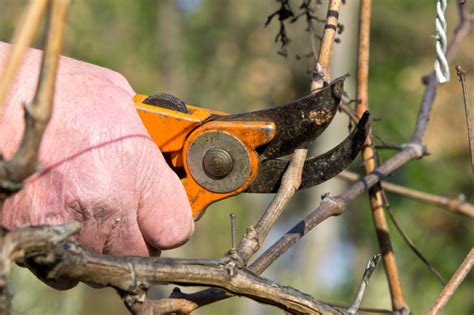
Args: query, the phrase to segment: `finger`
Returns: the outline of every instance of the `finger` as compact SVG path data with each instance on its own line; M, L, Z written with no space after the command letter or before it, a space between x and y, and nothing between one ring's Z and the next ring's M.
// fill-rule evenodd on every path
M175 173L169 168L158 149L152 148L152 153L147 155L148 162L155 167L149 169L149 173L145 177L146 186L141 197L140 206L138 210L138 225L146 241L155 248L166 249L178 247L187 241L191 236L194 230L194 223L191 208L185 191L183 186Z

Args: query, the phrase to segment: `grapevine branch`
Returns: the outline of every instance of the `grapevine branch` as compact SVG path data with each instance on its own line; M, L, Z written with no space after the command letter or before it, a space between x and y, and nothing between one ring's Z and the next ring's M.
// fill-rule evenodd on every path
M392 301L392 307L394 311L400 311L403 313L408 313L408 306L405 301L395 257L391 243L390 234L384 211L383 202L383 189L379 183L369 189L369 198L377 236L385 268ZM359 30L357 72L357 98L359 101L356 105L356 116L361 117L364 112L369 109L368 96L369 61L370 35L371 14L372 4L372 0L361 0L360 4L359 23ZM374 157L376 153L373 144L371 131L366 140L362 153L364 160L365 169L367 174L373 173L377 165Z
M274 198L282 198L276 205L270 207L261 219L262 223L250 228L238 247L236 253L230 254L219 260L194 260L130 257L114 257L88 252L73 242L63 241L66 237L77 231L77 225L73 224L56 227L25 228L10 232L2 230L1 271L5 270L5 261L32 262L39 266L45 266L49 278L68 278L116 288L132 311L138 313L146 313L150 311L162 312L155 306L166 307L166 311L189 312L201 306L235 295L242 295L263 303L274 305L292 313L341 313L347 311L320 302L303 293L258 276L262 272L297 241L323 221L332 216L342 214L350 202L372 187L379 184L382 179L411 160L423 157L427 152L422 143L434 98L436 83L432 81L432 74L427 80L426 90L421 105L412 141L404 146L401 151L349 187L346 191L337 196L326 195L322 198L320 206L313 211L284 235L247 267L246 263L257 252L271 227L299 185L301 167L306 156L305 148L295 152L291 167L285 176L289 187L280 191ZM330 1L316 69L324 75L312 81L312 91L317 90L324 82L329 80L329 67L336 33L341 1ZM145 292L152 283L172 283L180 285L204 285L214 287L194 294L188 294L176 291L169 298L155 301L146 299ZM463 6L460 10L461 19L447 52L448 61L452 59L462 40L469 32L472 26L472 18L467 18L467 8ZM52 0L53 4L65 3L68 1Z
M13 48L10 54L8 62L2 74L2 77L0 81L0 117L3 112L3 104L11 86L21 61L27 49L30 45L37 30L46 8L48 4L48 1L38 1L30 0L20 23L20 27L17 28L12 39Z
M319 207L314 210L292 228L278 240L255 261L250 267L256 270L264 270L279 257L284 253L295 243L320 223L330 217L342 214L349 204L353 201L361 194L378 183L385 177L389 176L393 172L411 160L418 159L424 156L426 152L426 148L414 137L411 143L405 145L403 149L388 160L376 168L374 172L365 176L352 185L344 192L337 196L333 197L327 195L323 198ZM460 14L460 22L454 33L452 41L449 46L447 55L448 61L452 60L459 48L464 38L470 33L472 26L472 19L468 17L467 7L461 5L459 12ZM422 99L414 134L424 134L431 109L433 105L434 97L430 97L437 85L426 85L425 94Z
M474 248L472 248L468 254L448 283L436 299L429 311L428 310L427 314L432 315L438 314L444 307L447 303L450 298L471 270L474 264Z
M474 218L474 205L466 201L466 197L462 194L460 194L455 197L450 198L420 191L409 188L384 181L382 181L381 184L384 190L401 196L433 205L454 213L467 216L467 217ZM339 177L354 182L359 180L362 178L358 174L348 171L343 171L337 176Z
M250 298L262 303L274 305L294 314L323 313L343 313L338 309L322 304L311 297L292 288L280 285L273 281L260 277L240 266L239 262L230 257L225 257L219 260L179 259L132 257L116 257L98 254L86 250L73 242L63 241L69 236L79 231L80 226L76 221L65 225L53 226L29 227L20 229L8 233L3 240L2 254L15 261L22 263L49 266L46 278L51 279L65 278L73 280L84 281L92 285L101 286L109 286L126 293L129 300L132 296L137 301L142 300L150 285L168 283L180 285L203 285L223 288L229 292Z
M468 91L467 85L467 81L466 77L467 73L458 65L456 68L457 74L461 83L465 112L467 128L469 146L471 159L471 169L474 175L474 134L472 125L469 99L467 89Z
M39 147L44 132L51 116L53 105L56 75L60 53L62 48L65 23L69 5L69 0L52 0L50 6L47 30L44 45L45 47L42 60L40 74L36 93L31 104L25 104L24 108L25 112L25 128L22 140L19 148L11 160L5 161L0 161L0 196L2 202L11 193L18 189L26 178L34 173L37 168ZM36 18L40 15L42 8L34 4L44 1L32 1L27 11L27 16L34 15L35 19L35 23L26 23L28 27L34 27L37 23ZM22 28L20 32L18 42L27 45L31 39L31 32L27 31ZM19 63L18 59L24 53L24 49L18 48L14 48L12 54L13 63ZM10 83L5 83L5 87L10 85ZM13 79L9 77L5 79Z
M237 253L244 263L247 263L252 256L258 251L266 238L271 228L282 213L298 188L301 182L302 170L307 154L307 149L296 149L293 155L290 164L283 177L279 190L255 227L250 226L242 239L238 248ZM313 76L311 83L311 91L314 92L324 86L324 81L329 81L329 65L333 48L341 2L340 0L331 0L328 5L326 24L322 42L318 53L315 45L311 45L312 50L314 55L318 54L320 62L315 65L315 72L322 68L323 76ZM197 293L185 295L182 293L180 297L193 301L187 306L200 306L226 298L233 296L217 289L212 288ZM315 35L311 20L307 21L309 24L307 30L311 40ZM254 269L250 267L251 271L260 274L263 270ZM271 20L271 15L267 22Z

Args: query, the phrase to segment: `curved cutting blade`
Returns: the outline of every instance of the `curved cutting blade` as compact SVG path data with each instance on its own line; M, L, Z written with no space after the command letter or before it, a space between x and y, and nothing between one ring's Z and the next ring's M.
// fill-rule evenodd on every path
M305 189L319 184L333 177L349 166L363 147L370 125L370 114L366 110L356 127L346 139L333 149L319 156L306 160L304 165L303 172L302 181L299 189ZM258 176L246 192L251 193L276 193L280 185L281 179L290 161L275 159L270 159L261 162Z
M215 117L214 120L225 121L267 121L275 123L276 127L276 136L272 141L257 150L263 158L269 159L280 157L293 153L295 149L305 147L316 138L325 130L336 114L343 92L344 76L331 82L328 86L313 94L307 96L285 105L265 110L226 116Z

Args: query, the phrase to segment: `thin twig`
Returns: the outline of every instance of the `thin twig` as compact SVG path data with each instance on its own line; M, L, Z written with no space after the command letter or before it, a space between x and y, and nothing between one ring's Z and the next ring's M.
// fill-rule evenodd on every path
M388 309L377 308L359 307L358 312L358 314L366 313L385 314L391 314L395 315L395 314L392 310ZM330 305L334 307L345 309L351 308L349 307L351 306L339 304L335 303L331 303L325 302L325 304Z
M280 255L288 249L287 245L292 244L312 229L320 222L333 215L342 213L346 205L368 188L379 182L381 178L386 176L410 160L423 156L424 152L424 148L418 143L407 145L401 152L380 166L374 174L365 176L362 180L351 186L346 192L335 198L328 196L324 199L319 208L314 211L303 221L294 228L295 232L286 239L287 234L274 245L283 245L272 255ZM96 274L100 274L105 273L107 277L112 277L114 281L121 282L130 290L143 291L143 287L146 287L148 281L140 281L140 270L137 266L137 262L150 263L150 268L156 271L156 261L152 258L126 258L122 267L116 265L121 259L107 257L106 261L102 261L99 265L95 259L92 267L100 270L92 270ZM81 266L75 269L71 266L61 266L66 268L64 269L59 268L53 276L60 276L62 271L67 273L67 268L74 269L69 276L73 278L77 278L81 280L91 280L92 274L84 274L81 272L88 272ZM174 276L170 280L170 282L181 284L192 284L203 283L201 280L191 279L194 274L186 274L178 277ZM225 268L228 277L233 272L239 273L242 269L237 268L237 270L225 263ZM67 248L62 247L54 249L70 251L72 255L77 254L77 250L74 246ZM134 271L135 277L130 277L130 265L133 261ZM107 273L109 265L113 267L111 269L118 272L115 274ZM218 284L205 282L205 284L213 286L219 286ZM433 104L423 102L423 106L429 107ZM204 261L194 261L201 267ZM227 288L229 291L234 292L235 288ZM267 263L273 262L274 260L267 259ZM176 279L180 279L185 282L177 282ZM259 258L266 259L264 254ZM92 256L99 256L101 255L89 254ZM215 281L215 279L209 279L210 282ZM116 283L108 281L107 284ZM202 272L202 268L199 268L199 272ZM176 267L175 263L172 268Z
M10 161L0 161L0 192L0 213L5 199L9 195L5 188L19 186L24 179L35 172L38 159L39 148L43 134L52 113L54 90L60 51L62 47L65 23L69 5L69 0L54 0L50 1L31 1L24 18L31 18L32 21L23 21L23 26L15 36L19 47L14 48L10 59L11 65L7 66L5 82L0 89L0 98L6 95L19 63L36 30L44 10L44 6L49 3L49 12L47 21L46 34L43 45L45 49L42 61L38 86L31 106L25 106L25 128L22 141L18 150ZM8 312L7 280L10 268L10 262L16 258L14 252L15 247L21 239L21 233L17 235L15 240L10 240L4 236L3 229L0 236L0 249L2 253L0 260L0 315ZM52 236L51 241L56 240Z
M241 242L238 251L244 262L247 262L251 256L255 253L266 238L270 230L285 208L301 184L302 170L307 154L307 149L297 149L292 156L290 164L283 177L279 190L255 227L250 227ZM315 92L324 85L324 81L330 82L329 64L325 64L331 60L330 56L333 47L341 0L331 0L328 6L328 10L325 30L323 36L323 40L320 47L319 54L315 51L316 47L313 41L315 34L311 20L308 21L308 31L313 54L318 56L319 63L314 67L323 69L322 77L313 77L311 84L311 91Z
M395 257L392 247L387 221L384 213L382 192L382 188L378 185L369 190L369 198L377 236L384 263L385 268L392 301L392 308L396 311L404 311L408 312L408 306L405 301ZM361 0L360 5L358 50L357 73L357 98L359 101L356 105L356 116L361 117L364 112L369 109L368 96L369 55L370 47L370 34L371 14L372 0ZM376 167L376 161L372 158L376 153L373 144L370 132L362 152L364 160L365 168L367 174L372 173Z
M434 315L439 313L444 307L447 303L450 298L456 290L473 267L474 261L474 249L471 249L470 251L460 266L450 280L436 299L429 311L426 313L429 315Z
M19 183L35 172L37 167L39 148L43 134L51 116L53 105L53 100L56 76L60 53L62 48L65 26L65 22L70 2L69 0L52 0L49 14L45 44L37 90L32 103L24 105L25 113L25 121L26 125L22 140L19 148L11 160L7 161L0 161L0 187L4 181L8 182Z
M426 148L420 143L415 142L405 145L403 150L379 166L373 173L362 178L351 186L344 192L336 197L326 196L321 202L320 206L311 212L301 221L294 226L259 257L253 262L250 268L258 273L264 270L291 247L295 243L310 231L330 217L342 214L349 203L353 201L361 194L378 183L385 177L386 177L409 161L423 157L426 152ZM471 29L471 20L467 18L461 18L452 40L448 49L448 61L456 54L463 40L469 33ZM423 97L420 108L414 134L424 134L434 98L428 97ZM461 15L466 14L464 10L460 10Z
M368 189L378 183L382 178L386 177L409 161L423 157L426 153L426 148L419 143L415 142L404 146L403 150L379 166L373 173L362 178L337 197L326 196L322 201L319 207L314 210L285 234L271 246L250 265L249 269L256 273L261 273L300 239L319 224L330 217L342 214L347 205ZM448 59L453 58L460 46L464 38L469 34L471 27L471 21L466 18L461 18L452 40L448 49ZM185 298L198 303L202 302L201 306L232 296L223 291L208 289L197 293L186 296ZM428 97L424 97L422 100L414 134L424 133L427 123L434 98ZM213 296L208 296L211 291ZM464 14L463 9L459 13Z
M0 85L0 117L2 117L4 102L12 84L27 48L30 46L42 20L46 7L50 1L44 1L30 0L27 7L13 36L12 41L13 46L4 70L1 74Z
M236 215L233 213L230 214L231 230L231 250L234 251L235 251L236 247Z
M313 78L311 85L311 91L314 92L323 87L324 81L329 82L330 80L330 70L332 54L337 31L337 27L342 0L332 0L329 1L325 24L318 57L318 61L315 68L315 72L317 72L318 76ZM314 30L313 32L309 29L310 36L315 37ZM322 78L319 74L322 73Z
M404 145L391 144L386 143L382 144L376 144L372 146L376 149L376 152L378 149L385 150L391 150L400 151L404 148L401 147Z
M310 1L308 0L303 0L303 2L302 6L304 9L306 17L307 29L307 30L309 34L309 39L311 51L314 58L314 63L315 65L319 62L318 58L316 42L316 32L315 32L311 13L309 12L310 8L309 7Z
M457 214L465 215L474 219L474 205L467 202L465 197L462 193L456 197L452 198L436 195L416 190L409 188L384 181L382 181L381 184L384 190L398 195L430 204L441 208ZM337 175L338 177L353 181L358 181L362 177L355 173L346 170Z
M361 281L357 292L353 303L346 313L350 314L357 314L359 307L361 303L367 286L371 276L378 264L381 259L381 255L377 254L372 257L369 261L364 272L363 276Z
M468 138L470 151L471 161L471 169L474 174L474 137L472 123L471 119L472 119L470 110L470 106L467 89L466 71L463 70L459 64L456 68L457 74L461 83L465 111L467 127Z
M295 16L291 8L288 0L279 0L280 4L280 8L269 16L268 15L267 20L265 23L265 27L269 25L273 18L277 16L279 21L280 27L279 31L276 36L274 42L280 42L281 46L280 50L277 53L285 57L288 55L287 47L290 42L290 40L287 34L285 26L285 21L290 18Z
M384 203L385 208L386 208L390 218L395 227L405 242L413 252L424 264L443 286L447 283L445 281L440 273L434 266L433 264L428 261L428 260L415 245L413 241L403 229L399 223L396 219L390 204L384 190L382 191Z
M427 127L432 107L436 94L437 86L436 77L434 72L424 78L424 82L426 86L422 101L422 105L418 114L415 131L414 130L411 142L413 143L422 144ZM451 43L448 47L446 55L448 63L452 61L464 38L470 33L474 23L474 17L469 14L468 8L467 4L457 3L459 18L459 23L454 32Z
M360 120L359 119L353 112L349 107L341 102L339 105L339 109L343 112L350 118L353 123L358 124L356 123Z
M375 149L387 149L400 151L403 149L403 145L405 144L394 144L386 143L381 137L374 134L373 135L374 137L382 143L378 145L376 144L374 145Z
M307 154L307 149L297 149L293 154L288 168L283 176L281 185L277 193L255 227L250 226L242 239L237 252L245 264L260 248L267 236L270 230L285 208L298 188L301 182L302 170ZM311 91L315 92L320 88L324 86L324 81L330 82L330 63L336 32L340 8L342 0L331 0L328 5L326 24L323 35L323 39L318 53L315 45L311 45L313 55L318 56L319 63L315 67L315 73L322 71L322 75L314 76L311 85ZM202 306L223 299L230 297L231 295L220 290L211 288L200 292L188 295L186 298L199 302L196 305ZM308 31L310 38L310 43L316 35L313 28L308 25ZM212 291L212 298L208 299L204 298L205 303L199 303L203 298L211 295ZM262 271L250 269L258 274Z
M252 255L256 253L267 236L274 223L275 223L298 188L301 182L302 170L306 156L306 149L298 149L293 155L288 168L285 172L282 178L282 182L277 193L274 197L255 227L249 227L246 234L242 239L238 249L239 254L246 263Z

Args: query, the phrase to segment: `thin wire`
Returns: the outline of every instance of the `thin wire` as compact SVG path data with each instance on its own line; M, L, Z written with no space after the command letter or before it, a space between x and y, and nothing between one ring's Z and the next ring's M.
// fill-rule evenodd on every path
M450 75L448 62L445 55L447 47L447 25L445 17L445 13L447 5L447 0L438 0L436 8L436 18L435 22L436 28L436 58L434 66L434 69L438 83L447 83L450 79Z

